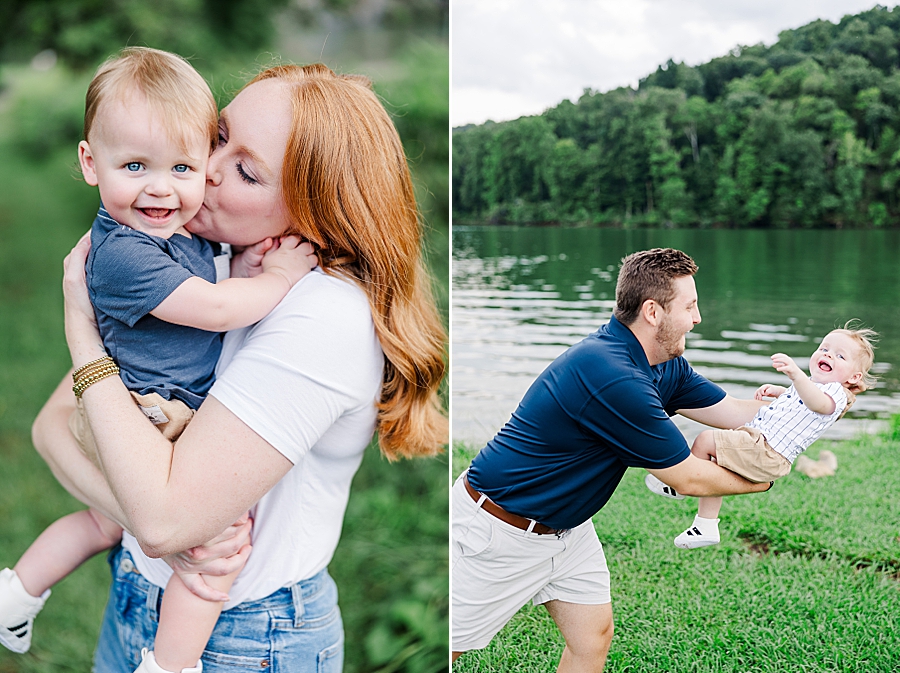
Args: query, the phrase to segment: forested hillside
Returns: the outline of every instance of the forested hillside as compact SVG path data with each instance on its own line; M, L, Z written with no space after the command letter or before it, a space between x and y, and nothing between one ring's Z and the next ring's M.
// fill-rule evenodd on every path
M636 226L829 227L862 228L900 225L900 8L878 7L835 23L821 20L781 33L776 44L738 47L728 54L695 67L670 61L642 80L637 90L622 88L604 93L588 90L575 102L566 101L538 116L454 129L452 191L454 220L520 223L565 222Z

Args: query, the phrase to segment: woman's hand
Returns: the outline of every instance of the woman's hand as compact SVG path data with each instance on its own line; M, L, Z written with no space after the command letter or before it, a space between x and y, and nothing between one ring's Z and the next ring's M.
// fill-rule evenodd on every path
M85 265L90 248L90 233L86 233L64 259L64 270L63 283L66 336L74 367L77 368L106 354L97 326L95 314L89 297L85 276Z
M224 602L230 599L228 595L209 586L204 580L202 575L222 576L230 574L243 568L251 553L250 536L253 521L245 514L218 536L204 544L179 553L163 557L173 570L192 593L205 600L215 602Z

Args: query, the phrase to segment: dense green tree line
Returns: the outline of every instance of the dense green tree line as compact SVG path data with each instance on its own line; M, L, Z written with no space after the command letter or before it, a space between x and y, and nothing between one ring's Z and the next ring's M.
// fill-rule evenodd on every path
M900 225L900 8L877 7L834 24L821 20L780 34L777 44L734 48L729 54L694 67L671 61L640 81L639 89L621 88L605 93L586 90L576 103L567 100L538 116L454 129L452 191L454 215L458 220L489 220L495 222L561 222L621 224L625 226L846 227L879 227Z

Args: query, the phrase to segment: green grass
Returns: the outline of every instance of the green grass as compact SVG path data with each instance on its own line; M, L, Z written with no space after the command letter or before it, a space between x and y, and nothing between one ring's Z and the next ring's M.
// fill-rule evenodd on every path
M671 540L690 523L697 507L694 499L676 502L653 496L643 487L643 470L629 470L610 502L594 519L611 572L616 630L606 668L610 673L675 671L692 673L831 672L886 673L900 671L900 473L896 468L900 442L885 436L831 444L823 442L810 450L814 457L822 447L833 450L840 464L835 477L813 480L793 473L778 481L770 493L726 498L719 525L723 541L716 547L688 551L675 548ZM522 609L485 650L463 655L453 667L453 672L554 671L564 643L545 609L528 606ZM454 474L463 469L475 451L458 445L454 449Z
M29 159L9 140L14 133L10 112L0 111L0 282L0 567L11 566L45 526L61 516L82 507L59 486L31 446L30 426L38 410L70 366L63 333L61 284L62 258L93 220L97 205L96 190L75 179L75 144L54 149L41 159ZM346 633L345 672L405 671L411 673L428 673L447 669L448 623L447 538L447 457L389 464L371 447L354 481L341 541L330 569L338 585ZM15 655L0 647L0 673L88 672L109 587L109 572L104 559L97 556L57 586L36 623L34 643L29 654ZM446 256L447 225L437 217L430 232L436 254ZM438 294L446 310L447 261L434 263L440 287Z

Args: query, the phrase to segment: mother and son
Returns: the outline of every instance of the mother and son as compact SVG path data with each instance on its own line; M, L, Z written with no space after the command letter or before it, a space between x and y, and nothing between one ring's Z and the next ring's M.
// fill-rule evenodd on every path
M352 479L376 430L380 449L390 458L435 454L446 441L447 425L436 394L444 373L444 334L421 257L421 228L404 151L390 118L364 78L336 74L321 65L272 67L255 77L219 115L208 85L188 63L176 55L148 48L128 48L101 65L88 90L79 160L86 183L100 187L101 209L90 231L66 258L64 277L66 334L74 368L53 393L33 425L34 444L63 486L91 509L65 516L45 530L13 567L0 571L0 644L18 653L29 650L35 619L55 584L91 555L111 547L112 586L92 669L97 673L232 671L340 671L344 640L335 584L326 571L337 544ZM239 253L229 259L222 242Z
M686 334L701 321L694 277L699 268L687 254L670 248L637 252L624 258L616 285L616 308L608 324L562 354L534 381L506 426L483 448L453 486L452 539L452 645L454 661L464 651L484 648L527 600L546 607L566 642L558 669L567 672L602 672L613 635L610 576L602 547L591 519L608 501L629 466L647 469L645 481L651 491L668 498L700 497L699 511L691 526L674 540L677 547L694 548L719 543L718 518L722 495L764 492L789 471L794 459L846 411L856 395L871 385L874 331L849 324L826 335L810 359L808 377L792 359L781 353L772 356L773 368L789 376L792 386L763 385L752 400L735 399L694 371L683 356ZM691 448L669 417L676 413L717 429L701 432Z

